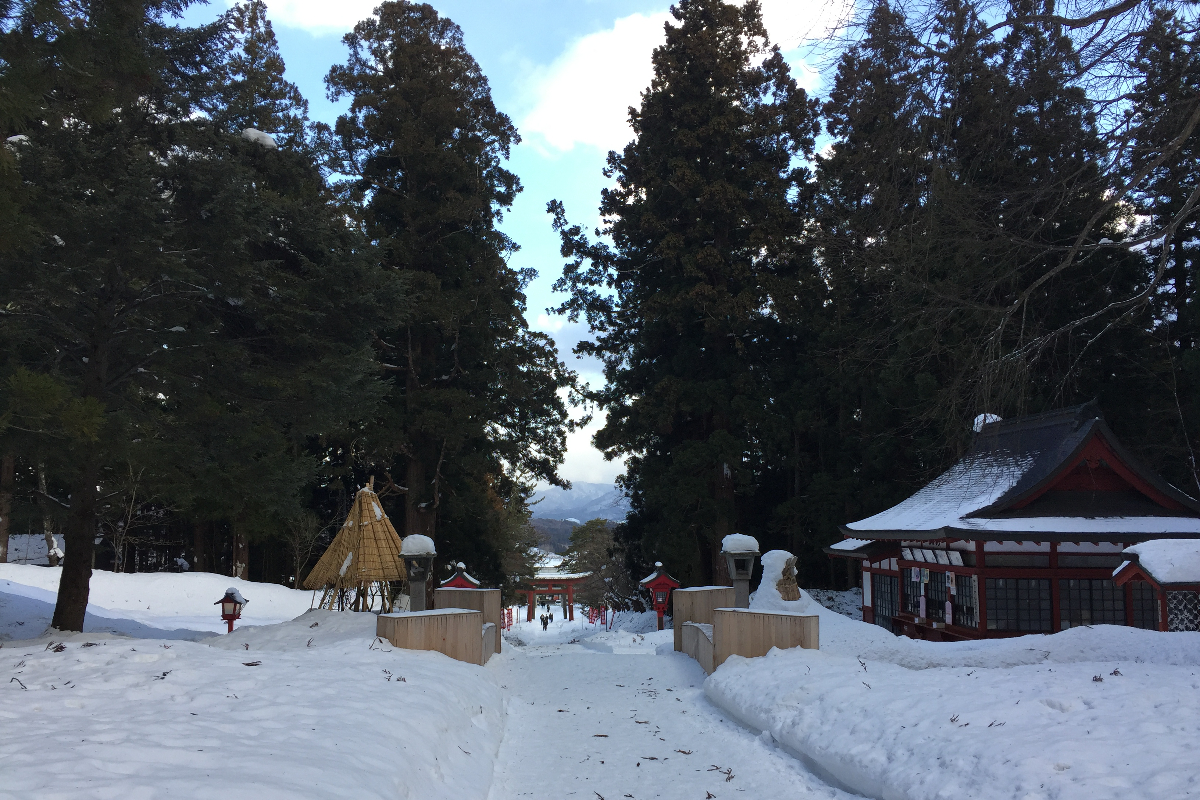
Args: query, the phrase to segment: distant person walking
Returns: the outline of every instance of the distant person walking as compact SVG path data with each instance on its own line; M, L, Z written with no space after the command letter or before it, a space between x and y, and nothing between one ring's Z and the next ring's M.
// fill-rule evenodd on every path
M544 631L548 630L548 617L545 613L540 616L540 620L542 624L543 630Z

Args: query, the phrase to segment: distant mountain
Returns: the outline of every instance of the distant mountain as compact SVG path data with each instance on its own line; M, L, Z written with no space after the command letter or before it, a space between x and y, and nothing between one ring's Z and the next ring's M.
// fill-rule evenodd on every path
M628 500L613 484L591 483L575 481L569 491L552 486L536 492L531 500L532 517L541 519L572 520L582 523L599 517L616 522L623 521L629 510Z

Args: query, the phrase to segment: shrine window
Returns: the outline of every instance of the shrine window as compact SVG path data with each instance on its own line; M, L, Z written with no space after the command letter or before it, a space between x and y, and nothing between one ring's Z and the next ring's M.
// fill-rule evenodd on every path
M955 575L955 595L953 599L953 616L955 625L966 627L978 627L976 605L977 585L975 576L967 575Z
M890 575L871 573L871 589L874 615L874 623L894 633L893 620L899 610L899 577Z
M920 598L922 594L921 572L920 568L903 568L902 574L905 581L904 590L904 611L915 616L920 616Z
M1105 624L1118 625L1126 624L1124 601L1124 590L1107 579L1059 579L1060 603L1060 626L1062 630L1083 625Z
M1049 632L1052 628L1052 609L1051 582L1046 579L1027 579L989 578L984 581L987 609L987 629L1000 631Z
M927 606L927 613L929 617L940 621L944 619L944 604L948 598L946 573L930 571L926 588Z
M1145 581L1131 581L1131 606L1133 626L1139 628L1150 630L1158 630L1160 607L1156 591L1150 583Z

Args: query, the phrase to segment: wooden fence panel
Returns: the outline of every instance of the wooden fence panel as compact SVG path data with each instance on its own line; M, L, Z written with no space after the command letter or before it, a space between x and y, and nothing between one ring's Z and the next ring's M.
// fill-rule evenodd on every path
M714 653L713 658L713 669L720 667L729 656L757 657L765 655L773 646L782 649L797 647L809 649L819 649L819 618L815 615L805 615L783 612L761 612L744 609L722 608L714 611L713 632Z
M672 621L674 632L674 649L679 652L683 652L683 625L689 622L712 625L714 609L732 606L735 600L734 588L730 586L708 586L673 590L672 595L673 610Z
M396 647L407 649L436 651L461 661L476 664L483 664L482 627L483 623L482 612L466 609L439 609L421 612L382 614L377 618L377 635L387 640Z
M434 591L434 609L450 608L469 609L479 611L483 614L483 622L494 624L494 634L493 653L501 652L502 614L501 589L478 589L440 588Z

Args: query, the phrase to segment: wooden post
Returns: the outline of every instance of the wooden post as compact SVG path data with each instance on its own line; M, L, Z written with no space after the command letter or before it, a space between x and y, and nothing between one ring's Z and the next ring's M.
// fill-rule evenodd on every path
M528 597L527 614L527 622L533 622L535 614L536 598L536 590L531 590L527 592Z
M976 560L976 578L978 626L982 637L987 635L987 607L985 570L986 564L985 559L984 544L983 540L977 540L975 544Z
M573 583L568 583L566 588L567 592L566 594L567 602L567 613L568 621L573 621L574 618L573 613L574 600L573 602Z

